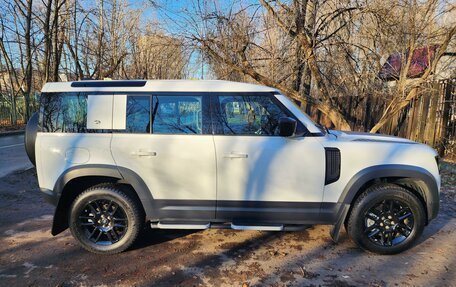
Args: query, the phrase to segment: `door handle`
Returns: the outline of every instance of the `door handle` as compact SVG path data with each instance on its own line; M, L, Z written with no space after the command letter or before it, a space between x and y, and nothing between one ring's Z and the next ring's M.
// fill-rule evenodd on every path
M246 154L241 153L237 153L231 152L232 153L228 153L224 154L224 158L228 158L232 159L237 158L248 158L248 155Z
M150 151L142 151L140 150L138 151L130 153L135 156L143 157L148 156L156 156L157 154L156 152Z

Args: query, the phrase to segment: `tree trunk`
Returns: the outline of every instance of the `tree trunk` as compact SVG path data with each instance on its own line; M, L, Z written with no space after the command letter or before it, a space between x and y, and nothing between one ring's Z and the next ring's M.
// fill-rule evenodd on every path
M52 41L50 33L51 31L51 27L50 23L52 8L52 0L48 0L46 5L45 3L46 10L45 17L45 18L43 26L44 46L44 59L43 63L44 73L44 78L43 82L45 83L49 81L50 75L50 62L52 50Z
M53 47L54 53L53 65L52 72L52 78L54 82L60 81L59 80L59 68L60 62L59 41L59 29L60 31L59 22L59 10L60 6L59 4L59 0L55 0L54 3L54 12L53 27L54 49Z
M32 89L32 56L31 37L30 33L31 29L32 5L33 0L27 0L26 22L25 31L26 58L25 84L25 89L24 93L25 101L25 112L26 122L30 117L30 97Z
M337 128L345 130L351 130L351 127L340 110L330 96L329 91L323 79L320 69L319 69L312 41L304 31L298 33L298 31L294 30L285 23L271 5L265 0L260 0L261 3L267 10L277 23L279 27L291 37L296 39L303 50L306 61L312 78L317 86L318 93L316 98L319 99L318 104L315 106L328 117Z
M99 13L100 13L99 18L99 23L98 40L97 55L97 59L96 61L97 65L96 74L98 79L102 79L103 75L102 70L102 65L103 45L104 27L104 23L103 18L104 20L103 14L104 0L100 0Z
M10 92L11 98L10 96L11 106L11 121L12 125L16 125L17 123L17 115L16 102L15 97L16 99L16 94L14 88L15 87L19 87L20 85L18 81L18 79L16 71L11 60L11 59L8 54L5 46L3 36L2 38L0 34L0 49L5 60L6 68L7 69L10 87ZM4 30L2 26L2 31Z

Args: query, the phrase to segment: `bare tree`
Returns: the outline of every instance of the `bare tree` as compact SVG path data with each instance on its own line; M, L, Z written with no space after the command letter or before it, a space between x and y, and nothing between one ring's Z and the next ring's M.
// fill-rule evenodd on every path
M249 76L257 82L277 88L292 98L311 105L323 112L337 127L350 131L350 126L329 91L318 62L318 53L317 48L322 46L342 29L347 23L346 16L359 7L345 4L341 6L324 6L331 11L318 14L316 9L322 9L316 1L293 1L291 6L278 1L271 2L259 0L274 24L269 27L260 26L258 19L264 17L259 8L246 5L247 9L240 7L237 12L234 7L223 11L215 9L206 14L201 10L197 14L201 19L190 18L186 21L191 23L199 21L205 23L206 33L202 34L196 29L191 36L193 40L197 41L202 49L212 60L227 66L232 70ZM280 58L280 64L284 63L289 66L290 60L279 57L271 57L273 53L261 44L260 39L266 39L273 33L278 33L277 28L281 31L280 38L286 40L287 44L285 50L279 51L294 59L291 73L287 72L283 75L270 75L260 68L267 62L275 62ZM314 95L308 94L312 80L315 84L316 90ZM303 76L308 89L304 91L300 88ZM294 85L289 85L286 80L294 78ZM266 57L255 58L259 54L264 54ZM289 49L294 44L296 48ZM294 55L288 53L294 50Z
M415 1L406 2L395 9L396 13L391 16L396 18L390 19L396 28L393 33L402 40L399 47L401 52L402 65L396 82L394 95L384 111L382 116L376 124L372 127L371 132L376 132L380 129L402 110L408 106L411 101L421 96L418 89L436 73L436 67L452 41L455 39L456 31L456 24L448 27L438 25L437 20L441 15L455 9L456 7L450 7L449 11L446 7L442 7L440 2L436 0L433 0L422 3ZM408 76L411 68L415 49L422 47L429 47L435 44L438 48L433 58L429 53L427 66L424 72L418 79L410 80ZM388 17L388 13L382 13L384 18Z

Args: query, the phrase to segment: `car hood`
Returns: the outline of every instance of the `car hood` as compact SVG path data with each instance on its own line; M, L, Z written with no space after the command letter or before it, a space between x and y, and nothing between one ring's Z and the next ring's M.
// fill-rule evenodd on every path
M413 144L417 143L411 140L393 136L381 134L376 134L364 132L356 132L346 131L330 130L329 133L337 137L337 141L345 141L368 142L377 142L394 143Z

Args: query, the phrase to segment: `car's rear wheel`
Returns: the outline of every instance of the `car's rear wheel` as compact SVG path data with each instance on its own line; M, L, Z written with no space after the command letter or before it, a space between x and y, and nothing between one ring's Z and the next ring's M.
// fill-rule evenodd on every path
M79 195L72 204L69 224L72 234L80 243L84 248L91 252L102 254L113 254L121 252L130 247L138 235L144 222L139 203L125 194L118 186L105 184L90 188Z
M384 254L394 254L399 253L411 247L416 241L423 231L425 223L425 211L423 205L417 196L408 190L397 185L391 184L379 184L371 187L361 194L354 204L347 223L347 230L350 236L358 245L364 249L375 253Z

